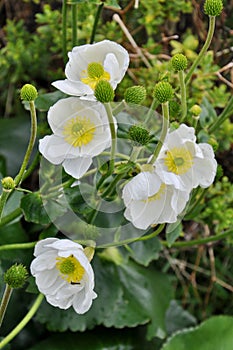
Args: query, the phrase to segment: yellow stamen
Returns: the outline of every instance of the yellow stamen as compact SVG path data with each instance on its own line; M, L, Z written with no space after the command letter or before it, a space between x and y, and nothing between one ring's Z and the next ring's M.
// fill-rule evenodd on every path
M56 266L60 273L62 278L66 280L68 283L79 284L82 279L85 272L84 268L83 267L76 258L72 255L70 255L70 256L66 258L62 257L57 257L56 259L57 261Z
M95 123L91 122L89 118L78 116L68 121L64 127L63 132L64 138L65 136L65 141L72 145L74 147L81 147L82 145L86 145L93 139L95 130L96 130Z
M148 202L159 200L160 200L161 196L165 191L166 186L163 182L163 185L162 183L158 191L158 192L153 195L149 197L145 200L143 201L147 203Z
M168 169L168 171L172 172L178 175L180 175L184 174L192 167L193 163L193 157L191 153L184 147L174 147L174 148L166 152L166 157L164 158L164 162Z
M82 72L84 76L81 80L84 84L86 84L90 86L92 90L95 90L96 84L101 80L105 80L109 81L110 79L110 74L104 70L103 66L101 63L95 62L93 62L88 64L87 70L86 70Z

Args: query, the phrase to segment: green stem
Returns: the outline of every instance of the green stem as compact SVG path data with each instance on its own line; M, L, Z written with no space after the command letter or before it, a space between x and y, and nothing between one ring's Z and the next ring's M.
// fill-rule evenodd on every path
M63 59L65 65L67 61L67 0L63 0L62 7L62 47Z
M152 114L157 107L158 105L158 100L154 98L150 107L149 111L147 113L146 118L144 122L145 126L151 117L152 115Z
M30 101L29 103L31 116L31 133L29 142L28 147L26 151L24 159L19 172L17 176L15 177L14 182L15 180L15 185L18 186L21 182L25 173L26 168L28 164L33 148L36 139L37 129L37 123L35 106L34 101Z
M0 221L0 227L4 226L14 220L22 214L21 208L18 208L14 210L14 211L7 215L3 217Z
M92 31L91 35L90 44L93 44L95 37L96 32L99 19L104 5L104 2L100 2L102 3L98 5L97 11L96 13L94 22Z
M187 111L186 91L185 80L185 75L183 70L179 71L178 74L180 83L181 97L181 103L182 115L180 123L184 122L186 117Z
M17 243L1 245L0 247L0 251L6 250L23 249L27 249L34 248L37 242L31 242L27 243Z
M216 18L213 16L209 16L209 27L206 40L199 54L193 63L189 71L186 76L185 81L186 84L188 84L191 78L194 71L204 56L209 47L212 40L215 28L215 24Z
M115 108L113 108L112 113L114 116L115 116L124 110L127 106L126 102L124 101L126 100L121 100L123 101L119 102Z
M9 301L13 290L7 283L5 289L4 293L0 307L0 327L1 327L4 317Z
M38 164L40 159L40 155L38 151L37 153L28 169L26 170L23 177L23 181L31 175L32 173L36 168Z
M223 233L217 235L199 239L183 242L175 242L172 244L172 248L187 247L191 247L197 245L201 245L221 240L233 234L233 229L229 229ZM165 247L169 246L169 243L167 241L160 241L162 245L167 246Z
M154 154L152 158L149 163L152 164L154 163L157 158L162 147L167 134L167 133L169 126L169 106L168 102L162 104L163 122L162 129L161 133L160 138L154 152Z
M110 103L105 103L104 105L107 113L109 124L111 136L111 149L110 160L108 176L112 174L114 169L114 165L116 149L116 143L117 139L115 126L112 113L111 107Z
M38 309L44 297L42 294L39 294L37 298L29 311L19 324L0 342L0 349L1 349L7 344L24 328L34 315Z
M5 204L6 204L7 199L9 195L12 190L7 191L3 189L2 194L0 198L0 223L1 225L1 220Z
M118 242L114 242L105 244L98 246L96 246L96 249L103 249L116 246L120 246L136 242L141 241L143 241L154 238L155 237L162 231L165 225L166 224L161 224L163 225L159 225L158 229L152 232L151 234L136 238L132 238L124 240Z
M72 45L73 47L77 45L77 4L72 4Z
M223 111L214 123L211 124L208 130L209 133L213 133L216 129L217 131L221 125L226 119L232 115L233 111L233 97L232 95L227 105Z

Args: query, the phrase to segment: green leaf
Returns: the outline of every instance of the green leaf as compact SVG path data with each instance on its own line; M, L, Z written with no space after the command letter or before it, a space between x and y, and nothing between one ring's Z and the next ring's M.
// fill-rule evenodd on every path
M2 217L6 217L5 216L10 214L15 210L20 207L20 202L22 198L25 195L21 192L18 192L16 191L12 193L8 199L6 204L4 208L3 215ZM14 220L19 221L20 217L22 216L20 215Z
M148 266L151 261L156 260L159 258L159 253L162 248L161 244L158 238L156 236L152 239L144 241L140 241L133 243L129 246L130 254L130 255L135 261L144 266Z
M168 334L171 334L179 330L181 330L188 327L195 326L197 322L194 316L189 313L189 312L185 310L178 304L176 300L172 300L168 309L166 313L166 327Z
M40 110L41 111L48 111L49 108L59 100L66 97L66 95L60 91L55 91L55 92L43 94L38 96L35 102L36 109Z
M201 106L202 110L200 116L200 123L203 129L209 125L217 119L217 115L215 110L209 101L204 96Z
M205 350L232 350L233 338L233 317L227 316L214 316L205 321L196 328L186 329L177 333L172 336L162 348L161 350L198 350L196 349Z
M29 139L30 135L30 115L18 118L0 119L0 155L5 157L6 160L7 174L5 175L14 177L19 170L22 163Z
M173 295L172 288L168 279L163 273L151 268L145 268L130 260L127 264L117 265L104 261L104 263L96 255L93 261L93 265L95 272L95 290L98 296L93 302L91 309L85 315L77 315L71 307L69 310L62 310L55 308L44 302L39 310L37 314L37 320L47 325L47 328L53 331L66 331L68 328L74 332L79 331L84 331L87 329L91 329L97 325L103 325L107 327L123 328L126 327L135 327L143 324L147 324L147 338L151 339L156 336L162 338L165 336L165 314Z
M46 211L40 194L35 192L26 195L22 198L21 203L21 208L23 211L25 218L26 221L35 223L40 224L48 224L54 220L59 216L65 213L66 212L66 208L62 208L64 207L59 203L59 200L55 200L51 201L53 210L48 212L50 213L49 217Z
M181 234L183 229L182 223L180 221L167 225L166 230L166 238L168 245L168 247L171 247L172 245Z

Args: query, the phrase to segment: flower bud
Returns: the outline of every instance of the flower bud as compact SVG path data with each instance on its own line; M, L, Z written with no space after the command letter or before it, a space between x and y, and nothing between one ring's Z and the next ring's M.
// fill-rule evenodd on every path
M108 81L104 80L100 80L96 85L95 89L94 94L97 100L102 103L112 102L114 98L114 91L111 85Z
M212 16L217 16L221 14L223 7L223 5L222 0L206 0L204 4L204 11L207 15Z
M153 97L157 99L160 103L164 103L171 99L173 95L173 89L170 83L169 83L165 81L158 82L155 86L153 93Z
M182 55L184 54L177 53L179 54L176 54L172 57L171 62L172 66L175 71L179 71L184 70L187 68L188 62L186 56Z
M124 98L127 103L139 104L145 100L146 96L146 90L144 86L135 86L127 88L124 94Z
M219 144L215 137L216 136L211 135L208 140L207 142L212 146L214 152L216 152L219 146Z
M14 288L21 288L24 284L28 276L28 274L26 268L21 264L18 265L16 264L12 266L5 272L4 277L4 279L5 283L9 285L9 287Z
M105 249L104 248L103 252L102 252L98 254L102 259L115 263L117 265L121 265L123 262L123 258L118 248L114 247L110 247Z
M149 143L151 138L148 130L147 130L143 127L139 125L134 125L129 128L128 135L131 140L143 146L147 145Z
M1 181L3 189L7 191L11 190L15 188L15 183L12 177L6 177L1 180Z
M196 104L194 105L190 108L190 112L191 112L193 116L198 117L201 113L202 110L200 106Z
M38 94L36 89L33 85L29 84L25 84L21 89L20 93L21 99L30 102L28 101L33 101L37 98Z

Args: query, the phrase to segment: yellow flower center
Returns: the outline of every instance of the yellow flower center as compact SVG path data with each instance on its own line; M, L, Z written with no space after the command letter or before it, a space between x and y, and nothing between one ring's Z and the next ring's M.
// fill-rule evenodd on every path
M72 255L70 255L70 256L66 258L62 257L57 257L56 259L57 261L56 266L60 273L62 278L66 280L68 283L75 284L79 284L82 279L85 272L84 268L83 267L76 258Z
M65 141L72 145L74 147L80 147L87 144L93 139L95 130L96 130L95 123L91 122L89 118L78 116L68 121L64 127L63 132L64 137Z
M147 198L148 199L143 201L147 203L148 202L155 201L160 199L162 194L164 193L166 186L165 184L161 184L161 185L158 192L151 196Z
M164 158L164 162L168 169L168 171L172 172L178 175L180 175L184 174L192 167L193 163L193 158L192 154L187 150L188 149L175 147L169 151L166 152L166 157Z
M87 70L83 71L84 78L81 78L81 81L85 84L89 85L91 89L95 90L96 84L101 80L105 80L109 81L110 79L110 74L104 70L103 66L101 63L93 62L88 64Z

